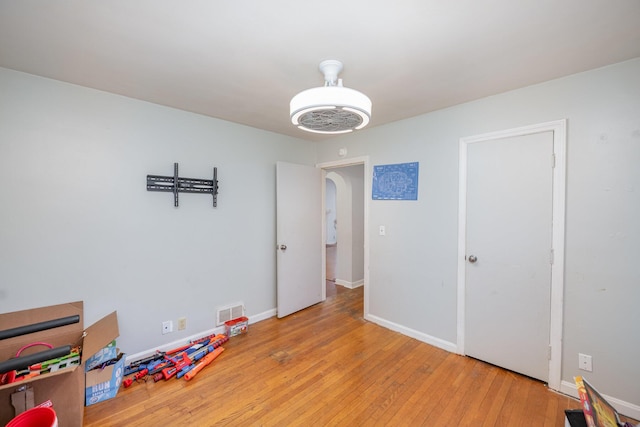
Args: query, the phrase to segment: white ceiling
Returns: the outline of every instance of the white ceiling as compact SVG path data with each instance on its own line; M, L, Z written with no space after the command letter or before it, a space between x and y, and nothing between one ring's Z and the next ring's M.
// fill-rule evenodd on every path
M373 102L372 127L479 98L640 56L640 0L409 0L326 0L314 2L299 0L0 0L0 66L190 111L291 136L315 140L328 138L298 130L289 121L289 100L299 91L324 84L318 65L323 59L338 59L344 63L343 84L367 94Z

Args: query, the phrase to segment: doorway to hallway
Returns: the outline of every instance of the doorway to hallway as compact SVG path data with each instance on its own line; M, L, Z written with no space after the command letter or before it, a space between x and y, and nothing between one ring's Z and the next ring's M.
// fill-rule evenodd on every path
M363 285L364 281L364 171L363 165L354 165L334 169L327 172L326 177L327 183L325 193L325 205L327 237L325 243L330 245L334 245L336 261L335 266L335 283L350 289L356 288ZM331 203L329 189L331 189L329 182L335 184L335 203Z
M325 178L324 197L325 204L324 208L325 252L326 282L326 294L327 298L342 291L359 287L365 285L365 307L366 305L366 277L365 258L368 258L366 239L366 194L365 158L355 160L319 165L323 170Z

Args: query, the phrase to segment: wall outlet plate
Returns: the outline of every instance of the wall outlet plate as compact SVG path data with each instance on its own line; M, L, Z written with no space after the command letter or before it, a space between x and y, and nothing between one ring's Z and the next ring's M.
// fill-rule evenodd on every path
M172 332L173 330L173 326L172 321L166 321L162 323L162 334L166 334Z
M178 319L178 330L185 330L186 328L187 321L186 317L182 317Z
M592 364L592 357L593 356L580 353L579 354L579 369L586 371L591 372L593 371Z

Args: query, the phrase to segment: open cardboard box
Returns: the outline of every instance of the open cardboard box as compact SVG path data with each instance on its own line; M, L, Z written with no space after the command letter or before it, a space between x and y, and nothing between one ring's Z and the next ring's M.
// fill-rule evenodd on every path
M58 419L58 425L67 427L82 426L85 400L85 373L84 366L85 360L105 347L119 335L116 311L85 329L83 325L83 302L73 302L58 305L0 314L0 329L4 330L60 318L78 315L81 320L77 323L7 339L0 341L0 362L14 357L17 350L28 344L36 342L45 342L55 347L67 345L80 345L82 349L82 364L25 380L0 386L0 425L6 425L15 415L11 402L11 395L24 385L30 385L34 393L34 403L37 405L47 400L51 400ZM43 347L32 347L22 352L22 356L42 351Z

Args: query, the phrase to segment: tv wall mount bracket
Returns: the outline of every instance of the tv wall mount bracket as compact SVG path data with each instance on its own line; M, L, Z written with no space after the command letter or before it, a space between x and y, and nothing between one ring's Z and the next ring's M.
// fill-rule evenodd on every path
M213 180L178 177L178 163L174 163L174 176L147 175L147 191L170 192L174 193L174 206L179 207L179 193L198 193L211 194L213 198L213 207L217 207L217 196L219 187L217 177L217 167L213 168Z

